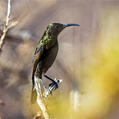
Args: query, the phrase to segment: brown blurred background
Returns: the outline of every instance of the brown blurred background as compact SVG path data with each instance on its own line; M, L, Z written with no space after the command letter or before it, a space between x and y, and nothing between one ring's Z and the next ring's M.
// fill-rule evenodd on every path
M80 23L80 28L76 27L71 27L66 29L60 34L59 39L59 52L55 62L52 66L47 73L50 77L54 78L63 79L63 82L60 87L53 95L49 97L48 107L51 114L55 119L119 119L119 105L118 101L119 79L118 73L119 65L119 50L118 46L119 42L119 0L11 0L11 20L19 20L17 26L13 28L8 31L5 43L1 54L0 55L0 117L3 119L31 119L35 115L38 110L37 104L33 105L30 104L31 82L32 62L33 58L33 54L37 43L40 39L44 31L48 24L53 22L68 23ZM0 24L4 23L6 15L7 5L7 0L0 0ZM78 102L73 98L77 95L78 99L76 98ZM75 100L72 105L71 100ZM2 31L2 26L1 24L0 28ZM73 105L76 105L74 110Z

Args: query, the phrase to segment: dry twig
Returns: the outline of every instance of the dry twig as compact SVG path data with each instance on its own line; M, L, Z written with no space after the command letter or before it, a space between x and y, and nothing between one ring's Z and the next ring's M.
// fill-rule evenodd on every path
M7 14L6 19L6 23L4 24L3 33L0 39L0 51L2 49L4 42L6 34L8 30L9 29L14 26L18 23L17 21L10 23L12 24L9 23L10 19L11 6L10 2L12 1L8 0Z

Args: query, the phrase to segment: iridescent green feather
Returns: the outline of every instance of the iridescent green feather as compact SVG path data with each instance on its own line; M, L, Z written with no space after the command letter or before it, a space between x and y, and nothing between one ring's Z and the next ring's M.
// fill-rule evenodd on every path
M48 43L51 39L52 41L51 36L50 37L48 33L49 31L53 25L54 24L49 24L48 28L47 28L45 36L44 35L43 40L42 38L38 44L37 43L37 48L39 48L44 45L48 44Z

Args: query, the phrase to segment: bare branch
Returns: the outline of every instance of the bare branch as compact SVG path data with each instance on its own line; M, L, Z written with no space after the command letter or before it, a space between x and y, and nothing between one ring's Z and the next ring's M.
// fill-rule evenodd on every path
M10 2L12 1L8 0L7 14L6 19L6 23L4 24L3 33L0 39L0 51L2 49L4 42L6 34L8 30L9 29L17 24L17 22L12 22L14 23L9 24L10 18L11 6Z
M8 26L10 18L11 7L10 0L8 0L8 6L6 19L6 28Z
M40 82L41 78L40 80L39 78L35 76L35 81L37 94L37 103L39 106L45 119L50 119L50 117L47 111L47 109L44 101L42 97L41 91Z
M8 28L9 29L17 25L18 23L18 21L14 21L11 23L9 23Z

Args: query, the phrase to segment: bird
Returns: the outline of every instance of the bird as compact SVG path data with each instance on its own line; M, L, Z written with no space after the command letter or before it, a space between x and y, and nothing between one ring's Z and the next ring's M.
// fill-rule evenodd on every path
M35 102L37 98L35 79L34 77L36 76L36 77L40 78L41 81L44 88L45 89L46 89L43 82L42 77L42 76L46 74L47 70L52 66L53 62L54 62L58 52L59 47L58 42L58 36L62 30L70 26L81 26L78 24L70 23L70 24L54 23L50 23L47 27L42 37L37 44L36 49L34 55L33 63L32 80L32 87L31 98L31 102L33 103ZM46 76L45 76L46 78L48 77ZM54 80L53 84L55 82ZM52 86L51 84L50 86Z

